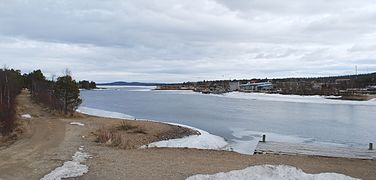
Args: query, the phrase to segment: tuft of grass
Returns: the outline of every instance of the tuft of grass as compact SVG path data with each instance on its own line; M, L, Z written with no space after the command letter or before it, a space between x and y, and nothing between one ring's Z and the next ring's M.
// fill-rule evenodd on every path
M142 128L138 128L133 131L132 132L132 133L141 134L147 134L145 130Z
M118 130L121 130L126 131L138 128L138 126L134 126L128 123L127 122L126 120L122 120L120 126L117 127Z
M101 143L112 146L117 146L115 147L122 145L120 144L125 144L123 143L125 138L122 138L122 134L115 132L117 131L109 130L104 130L102 129L98 131L97 138L98 142Z
M107 128L103 127L101 129L97 130L96 135L97 137L96 142L110 146L116 147L124 149L131 149L136 148L134 142L132 144L132 139L129 139L132 137L138 134L147 134L145 130L144 129L137 126L129 125L131 124L126 123L126 121L122 121L121 125L116 127L111 128Z

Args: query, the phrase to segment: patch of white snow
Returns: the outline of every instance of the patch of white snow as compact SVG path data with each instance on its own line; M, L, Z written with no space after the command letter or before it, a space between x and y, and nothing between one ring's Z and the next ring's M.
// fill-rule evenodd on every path
M24 119L31 119L33 117L29 114L24 114L20 116Z
M219 173L211 175L195 175L187 178L186 180L228 180L236 180L240 179L245 180L291 180L295 179L304 180L356 180L358 179L344 175L335 173L331 173L309 174L305 173L300 169L291 166L281 165L276 166L272 165L264 165L260 166L252 166L242 170L236 170L224 173L224 172Z
M228 144L223 138L209 133L200 129L180 124L172 123L166 123L169 124L189 128L197 131L200 132L200 135L192 135L185 137L177 139L171 139L162 141L154 142L149 144L148 147L174 147L181 148L185 147L187 148L208 149L223 149L227 148Z
M81 176L86 173L88 172L88 168L86 165L82 164L81 163L85 162L87 158L89 158L88 154L84 152L77 151L72 157L73 160L64 162L63 166L57 168L48 174L44 176L41 180L59 180L63 178L69 178Z
M79 122L72 122L69 124L73 125L84 126L84 124Z

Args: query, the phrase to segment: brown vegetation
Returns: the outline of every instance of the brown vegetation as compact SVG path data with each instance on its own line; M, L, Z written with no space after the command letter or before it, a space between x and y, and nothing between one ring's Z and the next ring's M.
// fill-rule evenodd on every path
M19 94L22 88L22 77L19 71L5 69L1 69L0 72L0 135L5 136L7 136L15 129L16 125L16 109L15 111L16 104L15 100L17 95Z
M187 128L184 128L179 126L165 125L169 128L164 128L164 130L159 132L154 130L149 126L145 125L145 122L139 121L135 121L123 120L118 123L110 127L106 127L104 126L95 132L96 137L95 141L105 145L110 146L116 147L124 149L134 149L139 147L153 142L158 141L177 138L181 138L186 136L200 133Z

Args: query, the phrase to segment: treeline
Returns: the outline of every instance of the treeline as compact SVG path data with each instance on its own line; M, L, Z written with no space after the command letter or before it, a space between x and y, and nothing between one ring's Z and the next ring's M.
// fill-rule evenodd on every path
M339 76L321 77L301 78L289 78L277 79L273 79L271 80L273 83L278 81L281 82L294 82L309 81L313 81L323 83L333 83L338 79L349 79L351 82L351 87L347 87L350 88L364 88L370 85L376 85L376 73L368 73L368 74L348 75Z
M30 91L32 99L49 107L50 109L65 113L66 114L73 113L81 103L83 101L79 97L79 90L78 83L73 79L69 73L63 76L57 78L56 81L52 80L47 80L43 73L40 70L36 70L28 74L24 74L25 84Z
M52 110L67 114L72 114L82 102L80 98L80 93L79 88L89 89L96 88L95 82L82 81L78 83L74 80L68 71L62 76L56 79L48 80L44 75L41 70L36 70L30 73L21 75L20 70L6 69L5 68L0 70L0 134L5 135L9 134L15 128L16 110L16 98L23 88L28 88L32 98L35 102L43 104Z
M20 93L23 85L23 79L21 75L20 71L11 69L9 70L4 68L0 70L0 134L5 135L9 134L14 129L16 125L15 123L15 119L16 109L15 111L16 102L15 100L17 95Z
M81 80L83 81L79 81L78 84L78 85L80 89L84 89L88 90L95 89L97 88L96 83L94 81L90 81L90 82L86 80Z

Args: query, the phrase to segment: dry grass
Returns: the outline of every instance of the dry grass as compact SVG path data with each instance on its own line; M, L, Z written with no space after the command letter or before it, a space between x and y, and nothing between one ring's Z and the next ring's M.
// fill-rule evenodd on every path
M97 142L110 146L117 147L124 149L131 149L138 148L138 145L133 142L132 139L133 138L139 135L145 135L148 133L144 129L140 127L135 125L131 125L131 124L125 121L122 121L119 126L114 127L109 129L107 129L103 127L97 131Z
M139 126L132 125L125 120L122 120L120 126L117 127L118 130L126 131L134 129L135 129Z
M111 146L119 147L121 148L128 149L128 142L127 138L125 138L123 134L116 131L110 130L99 130L98 133L98 142Z
M186 136L195 134L199 134L199 132L183 127L160 123L143 121L125 120L106 119L104 122L102 118L87 116L94 121L99 123L102 125L96 127L96 131L92 132L92 140L96 142L107 146L125 149L135 149L147 144L158 141L170 139L181 138Z

